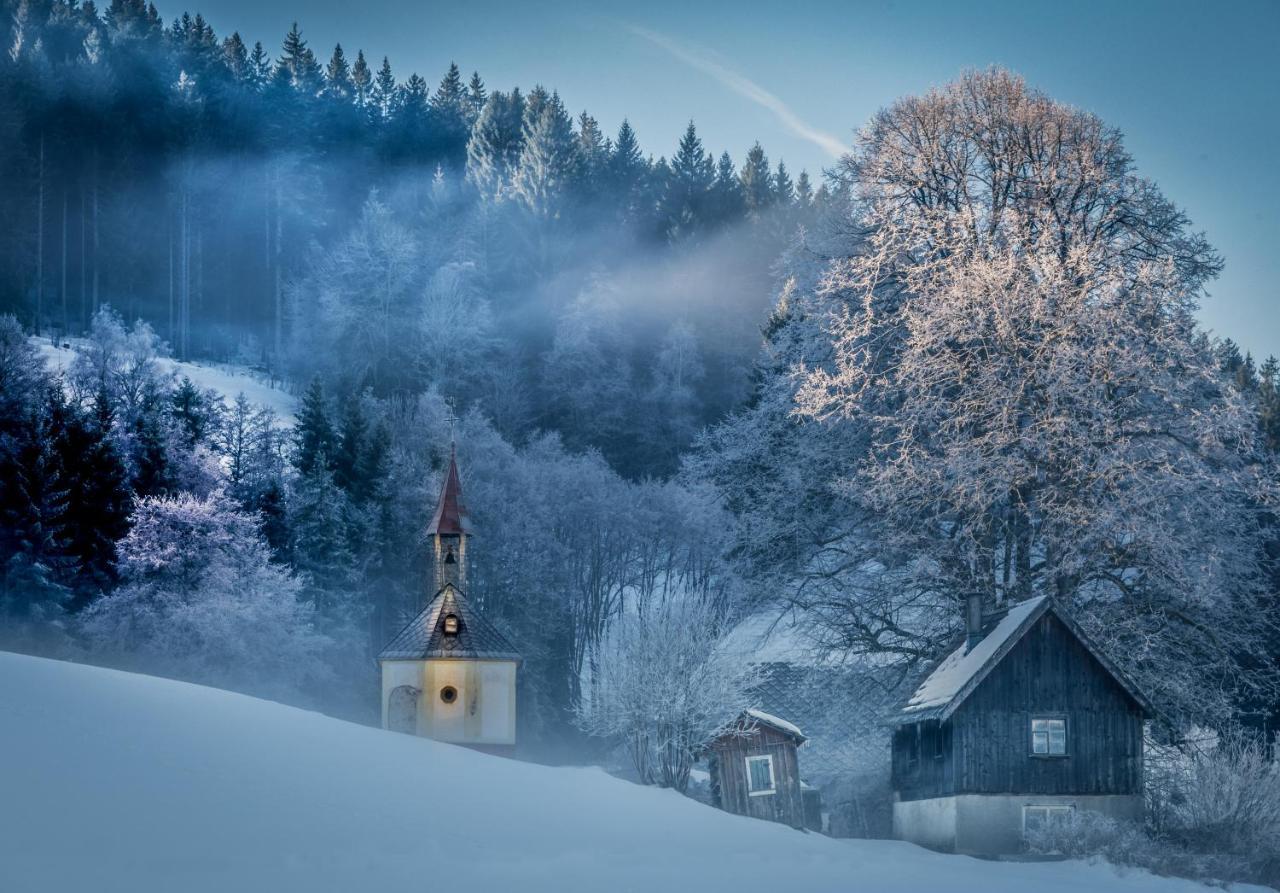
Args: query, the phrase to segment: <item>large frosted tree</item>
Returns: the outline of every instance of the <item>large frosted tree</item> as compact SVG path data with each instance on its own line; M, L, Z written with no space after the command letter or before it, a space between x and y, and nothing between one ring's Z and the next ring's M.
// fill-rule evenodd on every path
M1153 184L1138 175L1117 131L1089 114L1056 103L1005 71L974 72L942 90L900 101L875 117L839 170L854 196L849 224L859 247L824 267L818 290L831 307L832 361L801 376L798 411L811 419L850 421L867 436L867 447L846 455L833 486L869 511L874 573L864 574L865 600L855 592L831 617L864 646L908 644L971 593L998 602L1048 594L1073 604L1091 630L1173 710L1202 715L1223 712L1232 692L1271 681L1246 670L1272 620L1263 608L1260 512L1274 504L1274 491L1256 453L1254 419L1222 378L1193 317L1205 284L1221 268L1218 256Z

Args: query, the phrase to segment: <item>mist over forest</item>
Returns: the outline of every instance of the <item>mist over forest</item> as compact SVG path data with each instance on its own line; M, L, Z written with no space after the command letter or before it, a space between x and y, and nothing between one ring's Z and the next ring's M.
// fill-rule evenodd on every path
M886 783L854 776L851 737L886 759L884 740L821 724L842 716L883 733L885 704L899 701L965 633L967 605L999 612L1040 597L1054 599L1161 709L1151 740L1176 751L1197 734L1273 736L1280 707L1280 474L1280 361L1256 359L1200 328L1196 312L1223 263L1211 240L1142 171L1115 124L1058 102L1003 68L958 72L953 82L891 103L869 120L831 170L795 173L761 146L706 147L692 121L682 133L608 132L551 84L498 85L443 59L438 73L405 72L371 48L309 46L305 19L269 42L216 32L195 12L166 22L144 0L0 0L0 647L216 685L377 725L378 654L435 594L426 531L454 455L473 538L467 596L520 644L520 755L549 762L626 764L636 781L687 790L701 744L783 672L804 676L818 731L807 751L846 760L824 791L851 832L876 837L866 803L888 804ZM794 637L783 657L765 662L741 633L754 623ZM254 383L254 398L210 381L209 372ZM1267 876L1241 853L1233 878Z
M114 3L100 14L92 5L9 3L1 24L10 58L5 90L4 213L13 220L0 247L0 307L53 337L82 334L96 309L108 304L127 320L146 319L178 358L236 359L303 388L318 374L338 392L413 396L434 387L463 406L482 400L502 433L518 441L536 430L558 430L574 448L597 447L627 476L669 475L697 429L740 403L772 289L771 266L791 232L811 218L827 194L751 145L715 155L702 145L692 121L684 134L637 135L625 121L615 135L541 84L492 88L452 63L438 80L393 69L393 60L337 48L311 48L297 26L275 47L215 33L197 13L166 24L144 3Z

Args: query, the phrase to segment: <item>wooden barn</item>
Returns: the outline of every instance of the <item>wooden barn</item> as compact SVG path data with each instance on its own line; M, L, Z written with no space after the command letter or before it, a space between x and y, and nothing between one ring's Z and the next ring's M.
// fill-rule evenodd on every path
M1023 848L1026 832L1040 824L1059 820L1076 809L1100 812L1116 818L1140 819L1143 811L1143 729L1152 709L1142 693L1093 645L1076 623L1049 597L1025 601L1000 614L985 618L976 600L969 605L966 641L940 663L909 699L896 718L891 757L894 836L936 849L980 855L1014 854Z
M749 710L742 713L729 729L709 742L704 749L709 765L713 805L732 813L782 823L798 828L806 827L805 800L799 770L797 749L806 739L800 729L790 723L758 710Z

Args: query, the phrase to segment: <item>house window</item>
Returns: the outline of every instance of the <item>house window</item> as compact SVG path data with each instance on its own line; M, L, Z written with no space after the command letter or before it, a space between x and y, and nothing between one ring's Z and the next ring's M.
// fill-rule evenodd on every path
M446 636L454 636L458 634L460 626L459 618L454 614L446 614L443 620L443 631Z
M1026 837L1050 828L1060 825L1070 819L1075 810L1074 805L1028 805L1023 807L1023 832Z
M1038 756L1065 756L1067 752L1066 718L1032 717L1031 722L1031 754Z
M773 769L772 755L746 757L746 763L748 782L748 791L750 796L770 795L776 792Z

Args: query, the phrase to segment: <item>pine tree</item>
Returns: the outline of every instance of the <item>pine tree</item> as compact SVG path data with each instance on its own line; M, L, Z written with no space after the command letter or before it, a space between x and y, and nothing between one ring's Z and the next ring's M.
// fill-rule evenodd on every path
M784 207L789 207L795 199L794 185L783 161L779 161L774 177L773 188L774 202Z
M604 186L609 160L609 150L597 121L584 110L578 118L578 131L577 136L578 150L581 162L581 192L588 197L595 196Z
M448 156L461 160L470 129L468 124L469 102L466 89L457 64L452 62L430 102L430 109L435 130L442 143L443 152Z
M690 121L671 164L662 210L667 237L675 241L690 234L706 221L709 194L715 179L715 167L709 155L705 152L694 123Z
M52 448L51 420L45 408L34 408L18 428L17 435L0 444L0 563L0 610L16 616L25 617L59 610L67 601L70 592L63 581L67 578L71 563L66 549L65 519L67 508L67 489L57 457ZM48 397L49 405L58 405L63 399L52 387Z
M467 102L467 122L468 130L475 125L487 101L487 92L483 81L477 71L472 74L468 87Z
M248 59L247 82L252 89L259 92L264 89L271 80L271 74L272 66L271 61L261 42L255 42L254 47Z
M539 88L532 93L525 109L522 147L519 163L512 186L514 194L536 218L550 220L560 217L566 189L576 181L579 169L579 159L571 121L558 95L548 95Z
M814 201L814 197L811 182L806 170L802 169L796 181L795 195L797 207L803 212L807 212L812 208Z
M183 435L187 448L192 448L206 440L216 422L217 409L214 402L216 398L200 391L191 381L189 377L184 376L182 380L171 396L172 415Z
M354 500L359 501L363 482L360 477L363 455L367 445L367 422L358 399L352 398L346 402L333 461L334 483Z
M1268 356L1259 371L1258 397L1259 405L1259 426L1267 446L1272 453L1280 452L1280 363L1275 356Z
M248 50L238 32L234 32L231 36L225 39L223 45L223 58L225 66L235 80L240 83L244 83L249 79L250 73Z
M746 213L752 217L758 217L770 204L773 198L773 185L767 157L757 141L749 151L740 173L740 182Z
M52 430L53 444L67 489L64 529L67 555L74 564L75 597L71 605L72 610L78 610L116 582L116 545L128 532L133 495L129 488L127 468L112 436L113 416L104 400L97 400L91 416L75 406L55 405L52 410L56 420Z
M375 119L382 122L389 121L393 115L397 93L397 87L388 58L384 56L381 66L372 86L370 107L374 114Z
M509 95L496 91L490 96L472 130L467 149L467 179L477 190L483 199L493 201L505 194L513 177L523 143L522 129L523 102L518 90Z
M372 75L362 50L358 50L356 61L351 68L351 80L354 106L361 109L366 107L370 101L370 92L372 88Z
M619 129L608 164L609 188L618 204L623 219L635 223L641 215L639 204L640 193L647 171L647 166L640 149L637 137L628 120L624 119Z
M293 458L293 463L298 472L304 476L312 473L318 463L329 464L334 453L336 439L330 419L328 405L320 380L316 377L304 395L295 432L296 447Z
M737 220L741 216L743 208L741 187L736 169L728 152L722 152L717 164L715 181L713 187L715 211L718 223L725 223Z
M318 93L321 85L321 75L320 68L313 53L301 35L297 22L294 22L283 42L281 56L277 64L277 71L282 73L281 77L297 92L310 96Z
M327 96L336 101L347 102L351 97L353 92L352 73L340 43L335 45L332 56L325 70L325 82L324 91Z

